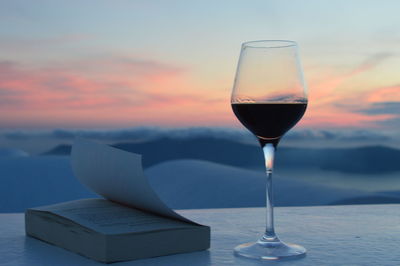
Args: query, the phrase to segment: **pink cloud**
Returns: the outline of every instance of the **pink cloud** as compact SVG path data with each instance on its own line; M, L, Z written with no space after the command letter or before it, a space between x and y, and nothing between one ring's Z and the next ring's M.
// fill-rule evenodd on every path
M222 126L238 124L231 110L229 102L229 89L212 91L203 84L193 82L190 71L182 67L174 66L155 61L114 56L116 57L91 58L65 62L55 62L41 67L31 66L9 61L0 62L0 120L2 127L48 127L119 127L147 125L185 126L210 125ZM384 60L389 55L380 55L369 59L345 73L338 75L329 74L310 81L310 98L308 110L300 125L310 127L377 127L378 122L393 118L393 115L360 113L355 107L368 107L369 104L386 101L390 99L400 101L399 86L383 86L367 93L338 90L343 83L358 75L362 75ZM221 85L231 84L228 80Z
M92 108L97 103L103 106L108 103L125 105L136 104L135 97L142 97L152 90L154 84L154 80L163 80L166 86L179 83L180 76L180 72L174 68L168 69L165 65L160 66L153 62L125 62L108 60L100 62L78 62L77 65L58 67L28 68L15 63L7 62L0 63L0 91L3 97L5 97L16 102L20 102L22 106L15 105L15 108L27 108L34 107L40 109L45 109L54 108L56 104L59 109L66 109L71 107ZM91 71L75 70L80 68L86 69L89 65L93 66ZM109 71L108 72L103 69L106 65ZM101 63L101 67L96 66Z
M227 111L218 107L221 102L227 103L226 98L215 95L207 95L191 88L187 80L185 69L152 61L115 57L117 58L104 58L58 64L42 67L30 67L13 62L0 62L0 117L3 127L13 127L36 123L39 127L47 123L49 128L57 125L59 121L63 121L64 126L99 126L106 125L125 126L133 123L160 124L194 122L193 117L198 109L207 106L202 114L217 117L221 113Z
M332 103L335 101L339 101L350 96L352 92L348 91L344 94L338 91L341 85L346 82L359 75L365 74L372 70L387 59L393 55L386 53L379 53L369 57L365 60L348 71L340 74L324 73L327 70L320 69L318 72L318 76L312 80L309 81L310 86L310 99L316 102L320 105L324 105L327 103Z
M378 115L364 114L359 112L360 108L368 108L369 104L376 101L390 98L396 101L400 101L398 86L387 86L369 91L359 90L344 89L343 84L351 84L351 79L361 75L365 75L392 55L384 53L371 56L361 63L348 71L341 74L333 74L320 69L317 76L309 82L310 86L309 105L306 116L302 124L315 127L377 127L380 121L382 121L393 118L393 115L384 114Z
M368 103L387 102L400 102L400 85L394 85L392 86L387 86L379 88L377 88L367 94L366 95L366 100Z

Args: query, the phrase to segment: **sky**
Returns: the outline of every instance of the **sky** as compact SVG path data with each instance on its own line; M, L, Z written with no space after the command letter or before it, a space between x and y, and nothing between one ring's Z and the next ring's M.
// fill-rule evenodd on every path
M400 32L399 1L318 0L246 1L174 1L121 1L80 1L40 0L36 1L2 0L0 4L0 130L89 129L111 129L153 126L166 127L216 126L229 127L240 127L230 108L230 95L241 45L243 41L266 39L285 39L298 41L300 53L309 92L309 105L306 114L298 125L299 129L346 129L396 132L400 127Z

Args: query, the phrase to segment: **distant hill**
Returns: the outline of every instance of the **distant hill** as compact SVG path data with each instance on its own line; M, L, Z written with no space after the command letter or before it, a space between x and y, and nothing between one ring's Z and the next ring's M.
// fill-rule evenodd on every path
M144 167L148 167L164 161L180 159L199 159L223 164L249 168L259 167L263 165L262 150L257 146L226 140L211 138L181 139L174 139L164 138L162 139L140 143L117 143L112 146L126 151L138 153L143 155L143 163ZM62 144L42 154L44 155L66 155L70 154L71 146Z
M57 146L49 150L41 154L44 155L68 155L72 152L71 151L72 146L67 144L60 144L62 145L57 145Z
M26 152L22 150L11 148L0 148L0 158L3 157L25 157L30 155Z
M265 176L263 172L250 170L198 160L173 160L149 167L145 172L151 185L163 201L173 208L179 209L196 208L217 208L265 206ZM0 176L1 180L0 193L0 212L22 212L27 208L83 198L97 197L97 196L82 185L73 175L68 156L28 156L26 157L18 157L0 158ZM344 189L322 184L317 184L280 176L274 179L274 194L276 206L304 206L338 204L383 203L392 203L400 201L400 195L398 191L374 192L365 192L353 189Z
M258 207L265 206L265 191L266 181L264 173L259 171L252 171L234 167L196 160L174 160L155 165L145 170L150 183L159 196L167 205L177 209L198 208L220 208L243 207ZM367 199L371 198L370 203L379 203L380 201L374 202L373 199L381 200L377 194L350 189L344 189L287 178L281 176L274 179L274 200L275 206L305 206L328 205L342 200L345 204L351 204L351 199ZM392 197L387 203L400 202L400 197Z
M249 169L261 169L263 165L263 158L261 150L258 146L227 140L202 137L204 138L186 139L175 139L165 138L142 143L118 143L112 146L120 149L128 151L142 154L144 167L148 167L164 161L182 159L195 159L202 160ZM318 149L296 148L283 147L278 149L276 160L276 166L280 168L317 168L348 173L369 174L386 173L400 171L400 150L382 146L366 146L368 147L348 148L326 148ZM43 154L46 155L66 155L70 153L71 146L67 145L60 145Z
M323 170L330 170L348 173L373 174L393 172L400 171L400 150L382 146L365 146L367 147L348 148L326 149L285 148L280 151L280 155L282 159L282 168L285 165L289 165L292 167L305 167L314 165Z
M359 197L344 199L333 202L327 205L350 205L369 204L391 204L400 203L400 198L396 197L389 197L381 196L377 195L379 196L371 196Z
M0 212L23 212L26 208L57 203L59 202L73 200L81 198L96 197L96 195L83 186L73 175L70 165L69 158L62 156L27 156L25 157L12 157L4 158L0 157L0 178L1 182L0 189Z

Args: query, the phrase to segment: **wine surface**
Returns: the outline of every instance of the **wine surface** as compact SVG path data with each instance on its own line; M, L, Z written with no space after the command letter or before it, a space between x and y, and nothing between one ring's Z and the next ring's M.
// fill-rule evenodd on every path
M232 103L232 109L236 116L243 125L255 135L260 138L266 140L271 139L278 139L284 135L289 130L301 119L307 107L307 103Z

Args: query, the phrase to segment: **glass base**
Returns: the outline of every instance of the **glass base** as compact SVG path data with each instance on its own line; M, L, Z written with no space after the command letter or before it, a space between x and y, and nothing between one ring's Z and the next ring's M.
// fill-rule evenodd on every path
M287 244L283 242L276 238L275 240L271 241L266 241L262 239L256 242L246 243L235 247L234 251L235 255L253 259L264 260L274 260L291 259L295 259L303 257L306 255L306 249L300 245L292 244Z

